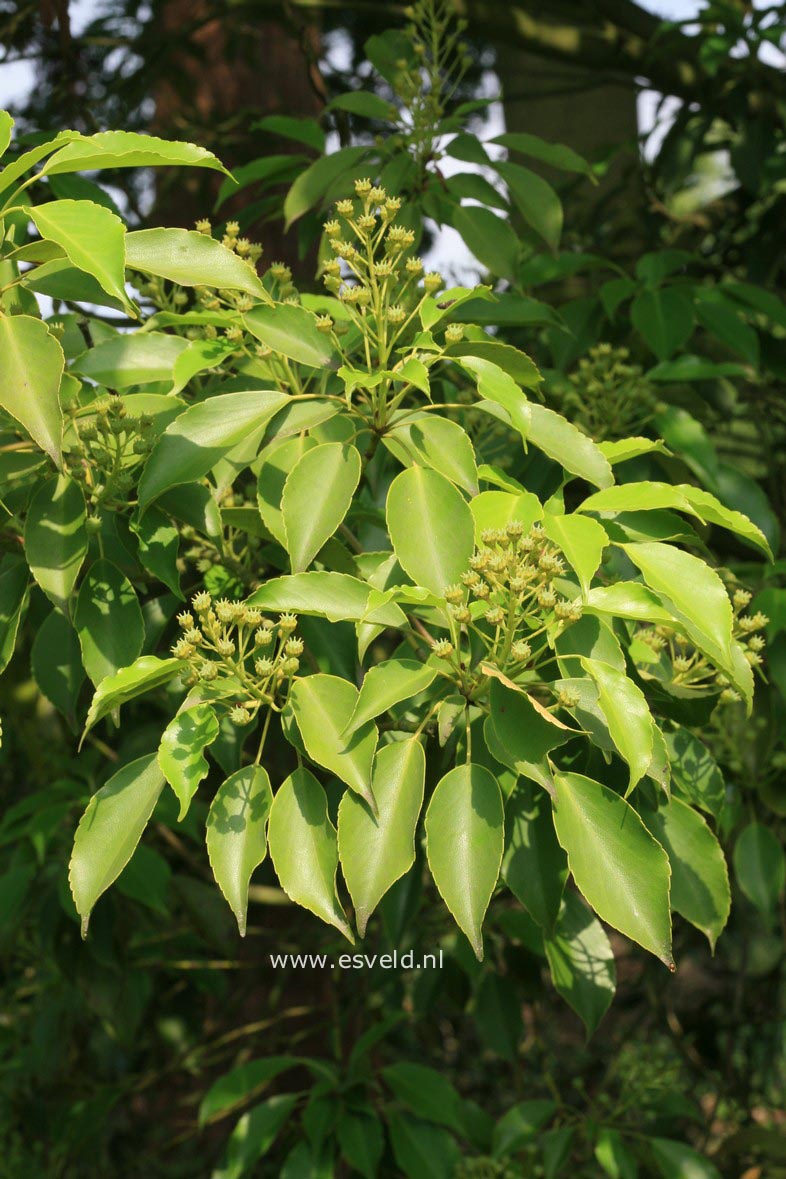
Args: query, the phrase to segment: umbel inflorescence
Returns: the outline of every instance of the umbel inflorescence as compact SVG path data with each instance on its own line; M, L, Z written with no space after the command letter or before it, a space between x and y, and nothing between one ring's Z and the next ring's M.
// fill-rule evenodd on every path
M451 627L451 638L436 642L433 653L451 663L463 689L474 692L483 682L483 664L490 665L514 680L524 677L537 683L539 667L554 656L550 645L556 635L582 616L581 600L567 597L561 588L572 584L560 581L567 571L559 547L549 540L541 524L528 528L514 520L501 529L488 529L481 534L482 546L475 551L460 583L447 588L445 592ZM479 658L473 660L472 651L478 644Z
M643 646L636 645L631 650L643 679L658 679L679 694L719 694L720 704L737 703L741 696L730 684L727 676L716 668L708 657L694 646L688 637L671 627L659 625L641 628L635 636ZM757 672L763 663L762 655L766 644L762 632L770 620L761 610L750 615L743 613L753 598L749 591L737 588L732 595L733 619L732 637L742 648L744 659Z
M292 679L298 672L305 644L296 634L297 618L291 613L283 613L275 623L258 610L243 603L222 599L214 601L209 593L201 592L192 599L192 610L181 613L178 618L182 633L172 648L173 657L187 661L188 671L185 678L188 686L209 686L208 694L211 700L224 701L230 721L243 726L255 719L260 709L268 707L279 712L286 699Z

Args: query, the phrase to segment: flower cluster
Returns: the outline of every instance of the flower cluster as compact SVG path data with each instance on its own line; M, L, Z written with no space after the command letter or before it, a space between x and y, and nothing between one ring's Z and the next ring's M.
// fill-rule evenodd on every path
M298 673L304 642L295 634L298 619L290 613L281 614L277 622L268 619L258 610L243 603L220 599L215 601L208 592L200 592L192 600L192 610L181 613L178 618L182 633L172 647L173 656L190 664L186 680L189 685L212 684L211 696L227 704L229 718L234 724L245 725L254 719L261 708L266 707L279 711L286 698L291 680Z
M629 351L625 348L615 348L607 343L602 343L590 349L588 356L581 359L576 370L567 377L567 386L560 390L559 407L575 424L596 441L621 438L640 433L651 422L657 403L657 398L653 387L644 375L640 366L629 363Z
M129 506L129 493L135 485L139 471L151 450L154 439L152 435L153 419L147 415L132 416L120 396L108 395L99 398L84 410L74 404L69 406L74 437L65 456L65 465L71 477L82 484L91 518L98 518L102 506L121 512Z
M402 204L398 197L390 197L383 187L373 185L367 178L355 182L356 199L341 199L336 204L337 217L326 222L324 228L328 243L335 257L323 266L323 280L326 288L349 308L351 316L362 330L365 320L387 357L394 342L410 322L423 298L440 290L443 285L442 276L435 272L426 273L422 260L411 253L415 240L415 232L395 223ZM320 324L323 331L331 331L334 326L329 316L322 316Z
M730 685L726 676L714 666L709 658L695 647L687 637L666 626L642 627L635 636L645 646L647 652L634 648L638 668L644 678L657 679L666 686L680 693L718 694L721 704L739 702L740 696ZM750 615L742 613L752 601L750 591L738 589L732 593L733 619L732 638L742 646L745 659L754 670L761 667L765 640L760 633L768 624L768 617L760 611Z
M521 522L512 521L504 529L490 529L482 533L483 546L474 553L460 584L448 587L445 592L451 622L452 640L443 640L435 645L434 653L462 668L461 637L463 633L476 635L485 651L481 659L513 678L525 670L534 670L545 656L552 657L548 639L582 616L581 600L567 598L557 590L556 581L567 572L559 548L547 539L542 525L535 524L527 531Z

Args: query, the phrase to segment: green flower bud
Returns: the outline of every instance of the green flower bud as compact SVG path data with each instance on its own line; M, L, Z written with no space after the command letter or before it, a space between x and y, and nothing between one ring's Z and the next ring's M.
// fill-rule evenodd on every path
M235 613L234 604L226 599L221 599L215 603L216 614L219 620L223 623L229 623L234 620Z

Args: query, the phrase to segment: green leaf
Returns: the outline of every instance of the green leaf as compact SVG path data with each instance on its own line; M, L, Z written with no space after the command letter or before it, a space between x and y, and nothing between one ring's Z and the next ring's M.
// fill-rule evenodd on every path
M320 673L297 679L293 685L289 699L305 749L312 760L332 772L364 799L375 811L375 804L371 786L371 773L378 735L374 722L368 722L358 729L347 739L343 735L356 706L359 694L354 685L339 677Z
M748 700L752 696L752 685L739 680L732 651L732 607L723 583L715 572L702 560L674 546L658 542L621 545L641 573L646 583L663 598L664 605L671 611L694 643L722 668Z
M667 853L671 867L671 908L705 934L712 950L727 921L732 904L726 863L720 844L702 816L678 798L673 798L656 811L645 811L642 815L645 824Z
M339 95L331 100L327 109L338 109L367 118L385 122L395 121L397 117L397 108L375 93L362 90L354 90Z
M260 516L266 528L285 550L287 542L281 505L284 487L287 478L298 461L306 452L313 449L319 444L317 439L302 431L295 437L288 438L263 451L263 460L259 466L257 481L257 505Z
M38 687L51 703L64 715L71 725L75 725L75 710L81 687L85 678L78 637L67 618L57 610L53 610L36 631L31 653L31 668Z
M74 615L74 623L79 637L85 670L93 683L97 685L106 677L129 665L139 656L144 640L144 624L141 610L133 587L117 566L105 559L100 559L91 566L80 587Z
M592 169L588 162L571 148L561 144L549 142L533 134L521 132L508 132L495 138L492 142L540 161L560 170L576 172L593 178Z
M629 766L630 773L629 792L647 772L652 759L654 738L654 723L645 697L642 691L624 672L608 664L589 658L581 658L582 668L592 679L598 690L598 702L617 750Z
M478 491L478 474L473 446L464 428L457 423L432 413L425 413L420 417L392 426L390 431L383 436L383 443L406 466L417 464L434 469L471 495L476 495Z
M10 144L12 132L14 125L14 120L11 116L8 111L0 110L0 157L2 157Z
M737 838L733 853L733 864L738 885L749 901L764 914L774 913L786 882L786 854L781 843L773 831L761 823L753 821L747 824Z
M740 512L727 508L713 495L705 490L688 485L675 485L657 482L643 482L618 485L607 488L588 497L579 508L580 512L591 511L607 513L648 510L675 509L697 517L703 521L718 524L735 532L764 550L768 557L772 555L766 538L759 528Z
M122 334L101 343L80 355L71 367L72 372L114 389L124 389L133 386L162 381L171 381L175 365L178 359L189 347L188 341L180 337L162 333Z
M278 114L265 116L251 125L251 130L259 130L301 142L311 147L321 155L325 149L325 133L314 118L295 117Z
M74 267L64 255L29 269L25 274L24 286L26 290L49 296L52 299L112 308L119 311L127 311L126 305L107 293L94 277ZM80 337L73 336L74 342L78 342Z
M63 249L71 262L77 269L93 276L104 291L116 299L136 318L136 308L125 292L125 227L121 219L109 210L90 201L65 199L30 207L29 214L42 238L54 242Z
M304 307L285 303L277 303L269 306L258 306L244 316L244 324L252 334L274 352L309 367L323 369L331 364L336 357L329 337L317 328L315 315Z
M219 788L212 802L207 819L206 838L209 861L216 881L237 919L240 935L245 937L249 882L254 871L264 860L267 848L266 826L273 799L268 773L261 766L251 765L240 769L228 777Z
M9 193L13 185L35 164L46 156L56 151L62 145L82 137L76 131L62 131L51 139L32 148L5 166L0 173L0 193Z
M543 940L554 987L583 1021L588 1036L592 1035L611 1004L616 990L616 974L613 952L606 934L601 925L575 893L569 890L565 895L563 905L554 935Z
M212 153L203 148L187 142L166 140L129 131L105 131L89 136L80 136L51 156L44 169L47 175L79 171L93 171L110 168L143 167L170 165L204 167L226 173L226 169Z
M723 347L737 353L748 364L755 368L759 363L759 340L756 331L750 326L734 311L729 303L723 304L714 301L718 292L712 291L713 301L704 296L704 289L698 288L702 296L696 302L696 313L699 323L721 343ZM711 291L707 287L707 295Z
M532 918L549 934L553 933L562 900L567 874L567 862L565 854L557 840L553 822L551 802L543 789L530 782L518 783L506 806L506 843L501 875L510 890L527 910Z
M308 157L295 153L266 155L235 167L232 176L224 179L219 189L214 206L214 211L218 211L227 200L253 184L260 184L263 189L271 185L290 181L297 175L304 164L308 163Z
M516 276L516 265L521 249L519 239L508 221L498 216L484 206L458 206L453 216L453 226L460 235L471 252L491 274L513 281Z
M220 1169L213 1172L215 1179L242 1179L252 1173L256 1163L267 1154L298 1102L298 1095L276 1094L243 1114L232 1131L227 1143L225 1164Z
M368 721L386 712L396 704L409 699L427 688L437 676L437 668L425 665L413 659L391 658L370 668L364 677L354 711L344 734L349 735Z
M534 1139L538 1132L553 1116L557 1108L555 1102L547 1099L536 1099L521 1102L510 1108L497 1123L494 1128L492 1140L492 1153L495 1158L504 1158L515 1154Z
M0 407L21 424L37 445L51 457L56 466L61 466L63 421L59 398L59 390L65 362L62 347L42 321L27 315L0 316Z
M394 1110L389 1116L388 1129L396 1165L407 1179L452 1179L457 1164L461 1156L459 1148L451 1134L446 1130Z
M668 453L667 449L659 439L653 439L637 436L613 441L602 441L597 444L599 448L609 461L612 466L618 463L653 452Z
M563 744L571 735L571 730L536 705L531 698L522 691L515 691L495 678L490 686L490 710L487 724L493 732L486 737L503 762L516 772L543 785L551 785L547 765L547 755L553 749Z
M511 493L502 491L486 491L473 498L470 505L475 524L475 535L478 546L482 545L482 534L487 528L504 529L507 524L513 521L521 522L527 532L534 523L542 519L543 513L542 504L532 492Z
M183 820L200 783L208 775L209 767L204 754L205 747L215 741L219 734L218 720L212 706L206 703L199 703L178 713L164 730L157 754L159 767L180 802L178 822Z
M323 571L311 571L304 573L271 579L255 590L247 600L247 604L267 610L291 611L297 614L323 616L332 622L345 620L360 621L366 614L372 588L366 583L348 574ZM397 627L404 625L407 619L397 605L391 603L375 611L374 618L382 625Z
M434 1069L421 1064L399 1061L382 1069L382 1077L396 1098L409 1110L425 1120L441 1125L461 1133L463 1128L461 1100L457 1091L447 1077Z
M649 833L635 810L610 789L582 775L571 773L554 775L556 796L554 818L557 836L568 856L569 867L577 886L600 918L660 958L668 967L672 969L669 887L670 872L667 855Z
M83 176L72 174L59 173L48 177L48 186L54 196L60 199L68 199L88 201L106 208L122 219L122 213L110 194L93 181Z
M615 480L608 460L596 444L575 426L559 414L543 406L532 402L530 409L529 441L562 466L567 472L601 488L610 486Z
M224 1117L240 1104L246 1101L268 1082L275 1079L278 1075L302 1063L296 1056L270 1055L261 1059L253 1060L237 1066L220 1077L210 1087L200 1103L198 1121L200 1127Z
M147 509L141 519L131 519L130 526L138 541L138 555L140 563L182 601L184 597L180 586L180 576L177 563L179 554L180 532L166 513L161 510L156 504Z
M187 287L204 286L215 289L239 290L268 302L269 297L254 269L241 258L208 235L179 228L156 228L126 233L126 264L128 268L150 275L154 275Z
M598 1130L594 1153L598 1162L603 1169L603 1173L611 1179L638 1179L638 1168L634 1157L623 1143L622 1136L618 1130L606 1127L602 1127Z
M167 683L184 669L184 662L175 658L162 659L148 654L138 658L128 666L104 677L96 689L87 714L82 740L89 730L105 716L114 711L126 702Z
M698 516L707 522L727 528L764 551L768 559L773 559L771 547L766 537L759 527L746 515L739 511L726 507L713 495L703 489L687 485L680 485L679 489L691 505Z
M557 515L545 512L542 523L547 537L561 548L567 560L577 575L584 597L589 592L590 584L600 564L604 548L609 544L609 538L604 528L597 521L584 519L577 514ZM586 528L585 524L592 524L591 528Z
M236 351L236 344L226 339L197 339L190 342L187 347L176 357L172 370L172 387L169 391L169 395L177 394L187 387L193 377L205 371L218 367Z
M86 936L91 912L97 900L117 878L130 859L153 811L164 784L164 779L158 767L155 754L150 754L121 767L91 799L76 831L69 869L69 882L76 909L81 919L82 937Z
M479 961L483 958L482 922L498 878L504 850L504 820L501 794L496 778L482 765L468 764L455 767L440 780L432 796L425 818L426 847L429 866L439 892L457 923L469 940Z
M367 146L355 146L337 151L319 158L299 175L287 193L283 207L286 228L317 204L342 176L352 173L353 168L370 152ZM348 178L346 196L352 195L349 190L351 186Z
M410 356L396 372L396 379L406 381L425 394L427 398L431 399L430 381L428 369L424 363L415 356ZM450 419L441 419L445 421Z
M673 786L689 802L716 817L720 815L725 802L726 787L722 773L708 748L688 729L678 726L672 731L663 732L670 765Z
M675 626L674 614L665 608L660 598L645 586L637 582L619 582L612 585L595 587L588 594L584 609L591 613L629 619L636 621Z
M302 455L286 478L281 504L288 549L294 574L305 571L325 543L336 531L345 517L360 479L362 467L360 455L356 447L336 442L329 442L320 445Z
M721 1179L721 1174L713 1163L685 1144L662 1138L649 1138L648 1143L649 1149L663 1179Z
M24 538L25 554L33 577L54 604L68 615L71 595L88 548L85 501L83 493L79 485L65 475L56 475L41 484L31 502L25 525Z
M144 507L171 487L200 479L222 458L251 435L258 435L260 441L266 425L275 413L287 400L287 395L271 390L222 394L192 406L170 423L154 447L145 466L139 486L139 504Z
M338 847L343 873L355 910L355 918L359 935L364 938L368 920L379 902L394 882L409 870L415 859L414 837L424 795L425 757L421 743L415 737L405 741L395 742L380 749L374 763L371 786L377 807L376 818L361 799L350 791L344 793L338 810Z
M526 222L545 243L554 251L558 250L563 224L563 213L561 201L549 183L536 173L520 165L500 160L493 165L506 184L513 201Z
M557 635L554 641L554 647L559 659L559 667L562 675L570 676L576 668L577 657L583 655L611 665L621 671L625 670L626 664L620 643L614 632L613 627L606 621L585 613L581 618Z
M512 376L494 362L482 357L470 356L462 356L458 362L461 367L472 374L477 381L478 392L482 398L502 407L512 427L518 431L524 441L528 438L531 421L531 407L526 397Z
M461 575L467 568L474 549L474 525L471 510L458 490L438 472L414 466L400 473L392 483L387 496L386 517L392 545L401 566L415 583L441 596L448 586L458 582Z
M354 938L338 899L335 882L338 865L338 852L336 832L328 816L326 795L311 773L302 767L289 776L276 793L270 813L268 835L270 854L282 888L291 899L340 931L353 944Z
M631 321L660 361L667 360L690 339L694 327L692 303L686 295L671 287L663 289L646 289L636 296L631 306Z
M679 383L703 380L717 380L723 377L747 377L748 373L744 365L731 362L716 363L699 356L688 354L683 354L672 360L661 362L646 372L646 378L652 382Z
M516 384L525 388L537 388L543 379L536 365L526 353L513 346L488 337L481 340L467 340L449 346L447 353L450 358L461 358L462 363L468 357L491 363L512 377ZM519 389L518 396L520 401L526 400Z
M342 1156L352 1168L367 1179L376 1179L379 1165L384 1149L384 1135L381 1123L376 1114L346 1110L340 1116L336 1126L336 1137Z

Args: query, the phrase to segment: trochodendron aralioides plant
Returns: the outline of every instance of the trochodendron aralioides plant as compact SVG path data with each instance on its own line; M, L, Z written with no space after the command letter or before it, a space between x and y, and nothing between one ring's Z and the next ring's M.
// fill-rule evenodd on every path
M214 877L244 932L250 877L268 854L282 890L352 942L363 937L381 899L406 873L426 871L479 959L483 956L483 919L495 893L513 893L545 949L556 985L592 1030L614 996L614 963L602 920L672 966L671 913L676 912L716 942L731 906L726 864L699 794L669 773L675 750L692 736L674 718L750 708L767 618L748 610L749 594L710 562L692 522L722 528L767 553L767 540L750 520L694 484L616 480L617 465L660 449L659 441L637 436L597 442L541 400L539 371L528 355L471 320L497 298L490 287L448 288L418 257L416 235L397 196L361 177L329 214L320 249L321 293L300 293L282 264L257 274L258 249L228 222L217 240L210 227L129 231L105 203L59 196L58 176L105 167L220 164L201 149L124 133L64 134L17 157L0 174L3 225L0 318L3 501L2 656L7 664L30 599L48 604L32 647L33 675L76 733L110 747L128 702L147 695L161 720L155 735L94 794L76 831L69 881L85 934L94 904L127 865L165 791L175 791L179 821L193 822L195 797L211 785L204 833ZM122 331L89 310L42 319L38 296L124 311L134 322Z

